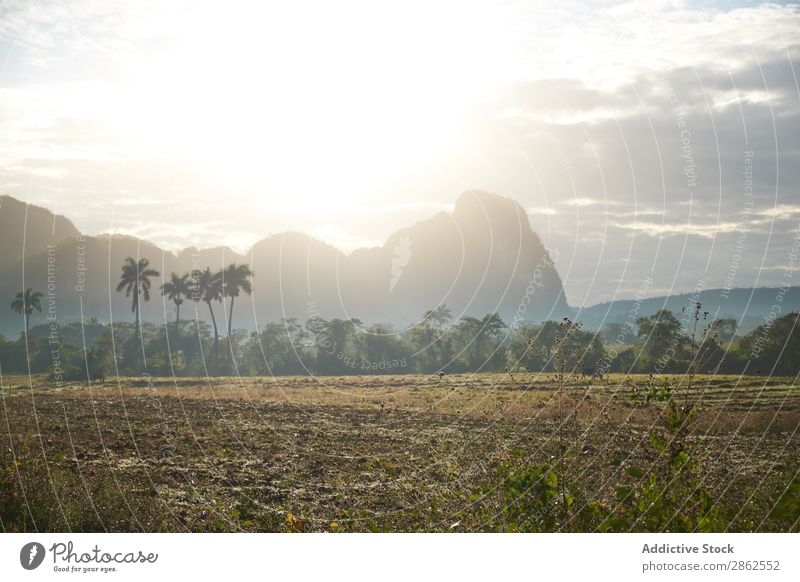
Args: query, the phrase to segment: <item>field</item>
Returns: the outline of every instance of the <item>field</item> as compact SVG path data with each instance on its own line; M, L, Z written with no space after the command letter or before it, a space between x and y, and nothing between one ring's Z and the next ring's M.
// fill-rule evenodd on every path
M601 380L579 377L563 379L541 374L484 374L442 377L398 376L248 378L109 378L106 383L53 385L43 378L4 376L2 390L0 512L2 530L78 531L798 531L800 512L799 447L800 393L792 378L719 376L679 377L614 376Z

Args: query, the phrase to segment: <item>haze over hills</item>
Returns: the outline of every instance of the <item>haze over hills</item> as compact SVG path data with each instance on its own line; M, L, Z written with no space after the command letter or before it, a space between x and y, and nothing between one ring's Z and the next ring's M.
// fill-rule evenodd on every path
M304 321L317 314L325 318L358 318L366 322L389 322L401 327L415 323L425 311L446 303L455 317L463 315L481 316L495 310L510 322L518 311L524 320L558 319L569 312L561 280L541 240L530 228L525 211L513 200L473 190L460 196L452 213L441 213L391 235L383 246L358 250L348 255L303 233L289 232L270 236L257 243L243 256L225 247L186 249L175 255L147 241L124 235L82 236L68 219L4 195L0 209L0 243L4 249L0 280L0 295L10 302L23 285L45 292L44 312L51 310L60 322L91 317L104 321L131 320L130 300L115 290L123 260L128 256L149 258L151 265L164 275L207 267L216 269L233 262L247 262L255 272L253 302L241 301L236 324L250 328L287 316ZM143 320L157 323L172 319L173 306L156 296L141 307ZM0 330L14 336L21 331L21 317L7 309L0 309ZM182 310L185 317L194 316L191 304ZM208 311L201 303L198 315L205 320ZM41 322L46 314L35 314L31 323ZM163 279L153 280L154 292Z
M286 316L304 321L315 315L330 318L358 318L365 322L391 323L401 329L416 322L424 312L445 303L456 317L497 312L507 321L539 321L577 315L587 329L596 329L606 323L627 321L637 301L623 299L578 309L567 305L562 282L547 249L529 225L526 211L512 199L477 191L467 191L459 197L452 213L442 212L390 235L383 246L359 249L348 255L331 246L302 233L290 232L268 236L242 255L226 247L190 248L174 254L148 241L125 235L83 236L69 219L7 196L0 197L0 298L8 304L23 285L44 292L43 313L33 315L32 324L42 323L48 315L63 323L93 316L104 322L132 320L130 299L115 291L123 261L127 257L146 257L163 276L153 281L153 298L142 306L142 320L157 323L174 319L174 305L163 302L157 290L166 274L210 267L215 270L233 262L248 263L255 272L253 300L238 302L236 326L250 329ZM776 289L735 289L725 295L718 290L704 290L700 300L711 314L743 320L743 332L761 323L775 302ZM691 301L690 294L675 294L669 297L651 297L637 303L636 315L647 315L662 307L678 312ZM0 310L0 331L14 338L22 329L22 318L6 307ZM800 288L792 288L781 301L785 313L800 307ZM184 318L195 317L194 304L188 301L181 311ZM203 321L209 320L206 306L199 303L197 313ZM220 311L223 326L227 315Z
M690 311L694 300L701 302L703 311L708 311L710 319L734 319L740 324L736 335L742 335L764 323L773 311L772 319L800 309L800 287L795 286L784 289L770 287L723 289L706 289L697 294L691 293L678 293L667 296L659 296L640 299L622 299L593 305L580 310L575 316L589 329L597 329L604 324L613 323L624 323L629 320L629 316L650 315L661 309L671 310L680 320L683 307ZM777 304L779 311L774 311Z
M59 244L69 239L76 239L80 233L70 220L62 216L54 214L47 209L25 203L8 196L0 196L0 262L0 272L18 262L25 256L30 257L47 250L49 244Z

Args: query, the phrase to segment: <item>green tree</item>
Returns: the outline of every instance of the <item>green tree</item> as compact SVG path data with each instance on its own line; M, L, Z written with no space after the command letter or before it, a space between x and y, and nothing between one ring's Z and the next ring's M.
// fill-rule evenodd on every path
M390 325L384 324L373 324L366 329L364 333L357 334L355 343L357 356L361 360L356 363L358 371L366 373L385 373L394 374L406 372L408 351L407 344L401 340Z
M503 344L502 331L507 327L498 314L492 312L480 319L469 316L463 316L455 327L455 344L459 352L456 358L462 368L471 372L485 371L502 369L505 358L505 348Z
M190 275L188 274L179 275L174 272L172 272L170 281L164 283L161 287L162 295L166 296L168 300L172 300L176 307L176 330L180 324L180 306L182 305L184 297L187 297L190 293L189 283L188 283Z
M427 311L423 316L423 322L440 332L444 330L452 318L451 310L445 306L447 305L442 304L435 309Z
M612 322L604 324L600 332L603 341L607 343L611 343L626 337L626 328L622 323ZM628 343L632 338L629 339L623 343Z
M796 375L800 370L800 360L798 356L800 352L800 327L798 323L799 313L790 313L760 326L742 338L739 344L739 352L742 359L750 362L748 373L779 375Z
M738 323L736 319L732 318L722 318L714 321L718 336L719 342L726 344L732 342L736 335L738 328Z
M450 338L447 327L451 318L450 310L445 305L441 305L434 310L427 311L422 317L421 321L408 331L406 339L410 347L414 366L417 371L424 373L438 372L446 368L451 356L450 349Z
M317 315L307 321L306 326L312 337L317 354L316 359L316 370L322 374L332 374L341 373L356 358L356 350L352 347L353 338L357 329L363 324L359 319L342 320L337 318L327 321Z
M213 272L207 267L195 280L194 291L191 295L192 299L197 302L201 301L207 304L212 321L214 333L214 358L215 372L217 372L218 360L218 352L219 336L218 327L213 309L212 302L221 301L223 290L221 272Z
M508 361L509 367L514 368L521 366L533 371L547 371L555 369L554 355L557 345L557 338L560 338L563 332L561 324L555 321L549 320L539 325L529 324L523 324L509 341L508 352Z
M307 367L311 362L311 358L307 357L306 352L309 342L307 333L294 317L279 321L267 323L260 332L252 332L251 339L246 346L244 361L239 364L239 369L254 375L300 375L308 373Z
M644 338L645 343L640 354L640 365L644 368L654 368L660 373L674 371L676 363L683 359L683 354L689 346L689 339L682 331L680 321L674 317L671 311L662 309L651 315L637 319L638 331L637 337Z
M232 263L222 273L221 278L224 296L229 297L230 301L227 332L230 356L230 361L234 362L234 355L232 339L232 321L235 298L243 291L249 295L252 293L252 287L250 279L254 274L248 265L244 264L238 264Z
M19 314L24 314L25 320L25 329L27 334L29 330L29 319L34 310L42 312L41 301L43 295L41 292L35 291L31 288L26 289L17 293L15 299L11 304L11 309Z
M140 296L145 302L149 301L151 285L150 278L160 276L159 271L150 268L148 259L142 257L137 261L131 257L127 257L122 267L122 273L116 291L120 292L124 289L127 297L132 297L132 310L135 314L135 321L137 332L140 332Z

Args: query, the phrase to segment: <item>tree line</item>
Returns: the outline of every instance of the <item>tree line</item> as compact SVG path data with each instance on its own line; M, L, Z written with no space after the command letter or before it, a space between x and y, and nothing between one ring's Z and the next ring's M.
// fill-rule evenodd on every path
M713 372L785 375L799 372L800 331L796 330L797 313L766 322L748 334L737 338L735 320L711 320L698 302L677 315L667 310L636 319L635 324L609 324L599 332L584 330L580 323L569 320L508 324L496 313L455 318L444 304L423 314L419 323L403 331L386 324L365 324L357 319L326 319L314 314L305 323L291 317L268 323L253 333L233 328L235 301L243 293L251 295L253 272L247 264L231 264L219 270L206 269L184 274L172 273L159 289L163 297L175 305L175 320L161 326L141 321L140 306L151 299L152 279L160 276L146 258L126 258L116 290L130 299L133 321L106 325L94 319L82 323L30 325L31 316L42 311L43 294L30 288L18 292L10 308L24 317L25 333L15 342L0 335L0 367L8 373L49 373L55 380L77 380L119 373L123 375L271 375L505 372L512 374L531 372L563 373L604 377L609 372L692 374ZM181 320L181 307L188 301L204 305L209 311L211 326L198 319ZM227 324L221 331L216 309L224 308Z

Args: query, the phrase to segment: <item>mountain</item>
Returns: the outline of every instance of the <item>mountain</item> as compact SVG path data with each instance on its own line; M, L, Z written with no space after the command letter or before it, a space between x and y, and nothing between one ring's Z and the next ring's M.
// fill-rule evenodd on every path
M314 315L391 323L401 328L415 323L425 311L446 304L455 317L498 312L506 322L556 320L567 314L580 320L587 329L599 329L607 323L622 323L664 308L678 314L692 303L692 294L611 301L578 309L568 307L560 278L541 240L530 228L526 212L513 200L480 191L467 191L458 198L452 213L442 212L392 234L381 247L359 249L347 255L332 246L301 233L289 232L266 237L242 255L222 246L203 249L189 248L175 254L145 240L123 235L83 236L69 219L8 196L0 196L0 307L0 332L14 338L23 328L22 318L7 307L23 285L44 292L43 313L32 316L32 326L45 321L66 322L94 317L103 322L132 320L129 298L115 290L125 257L148 257L152 266L165 275L210 267L215 270L233 262L250 264L255 273L252 300L237 301L236 325L250 329L287 316L305 321ZM800 308L800 287L791 287L779 294L778 288L706 290L698 296L704 311L717 318L733 318L741 322L740 335L762 324L777 302L783 314ZM174 319L174 305L162 301L158 291L162 278L153 280L153 298L142 306L143 320L157 323ZM180 313L187 318L197 316L210 322L206 305L187 302ZM218 322L225 328L227 314L217 307Z
M48 245L57 245L70 238L75 239L80 234L73 223L63 216L56 215L46 209L25 203L9 196L3 195L0 199L0 255L0 272L27 256L35 255L47 250Z
M0 297L9 302L24 285L44 292L43 313L33 315L32 325L49 319L66 322L95 316L101 321L132 321L129 298L115 291L122 263L127 256L149 258L151 265L164 275L209 267L216 269L233 262L248 262L254 272L252 301L237 301L237 327L253 328L285 316L305 321L313 316L348 318L356 317L366 322L390 322L401 326L413 324L426 311L445 303L456 317L464 315L480 316L496 310L507 321L557 319L569 313L562 283L539 237L530 228L526 212L515 201L484 192L470 191L459 196L452 213L442 213L392 234L383 246L357 250L349 255L304 234L291 232L265 237L242 256L227 248L187 249L174 254L144 240L124 235L83 236L68 219L7 196L0 198L0 249ZM163 279L153 279L154 297L142 307L143 321L160 322L174 318L173 304L163 302L157 290ZM13 337L21 331L23 318L7 309L0 309L0 331ZM183 317L194 317L193 304L182 307ZM198 317L208 321L206 305L198 304ZM218 319L224 327L226 314L219 310Z

